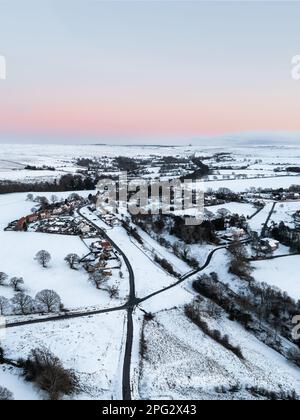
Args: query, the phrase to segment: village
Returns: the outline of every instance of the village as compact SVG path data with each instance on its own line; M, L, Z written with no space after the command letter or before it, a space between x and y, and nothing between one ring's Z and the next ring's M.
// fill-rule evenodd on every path
M105 355L111 354L103 337L110 342L113 334L130 339L132 333L130 316L147 339L148 349L136 343L139 363L136 369L145 378L149 371L146 359L155 360L156 352L151 350L151 339L155 338L155 347L161 342L168 349L169 333L176 335L177 319L185 324L177 330L179 334L193 327L189 322L187 307L199 308L202 318L212 326L203 330L213 341L213 349L229 345L220 337L222 327L214 324L214 314L220 314L219 305L225 313L217 319L228 324L229 334L233 324L237 328L246 325L245 334L249 335L249 328L262 345L266 345L288 357L285 346L278 344L278 331L272 329L276 308L263 315L264 322L255 320L261 315L256 313L259 303L260 288L271 294L278 305L285 297L273 288L278 287L296 299L298 295L294 274L300 250L300 223L299 188L292 177L290 187L274 188L262 183L248 180L255 179L247 167L248 177L239 181L247 183L247 187L237 185L238 172L243 170L242 161L230 182L223 183L224 171L234 172L216 165L215 170L204 183L204 217L200 225L185 227L185 218L194 214L183 208L169 214L132 214L127 202L119 202L117 207L101 205L100 189L70 190L64 192L26 193L18 196L19 204L7 211L3 235L11 245L5 251L1 268L8 276L1 286L2 304L9 303L9 307L2 309L10 324L29 322L38 323L48 317L51 330L51 319L59 317L71 327L80 313L79 332L74 332L74 340L82 339L84 355L87 340L91 340L91 349L98 338ZM116 176L123 167L133 168L128 177L129 183L139 175L148 179L160 174L167 180L174 175L185 181L185 171L194 171L198 177L197 167L204 170L198 158L184 159L165 158L139 159L141 170L134 169L140 165L129 158L116 158L112 166L112 160L103 159L103 165ZM36 304L49 291L58 295L62 304L50 312ZM156 337L156 320L163 324L164 318L174 322L170 332L162 331L161 337ZM52 257L46 268L38 262L35 257L42 248ZM216 162L233 168L232 157L226 155L213 158ZM282 317L282 340L291 340L286 320ZM83 322L89 323L94 315L95 320L90 333L81 333ZM32 310L20 308L25 298L35 305ZM236 342L235 335L231 335L229 349L235 355L242 355L230 344ZM19 255L21 264L6 263L12 255ZM282 275L281 265L291 269L290 279ZM142 213L154 204L150 195ZM104 328L107 319L108 327L102 335L94 332ZM96 174L98 170L96 164L90 163L90 169ZM19 282L17 291L13 289L12 279ZM211 299L206 312L204 299ZM203 334L195 329L195 340ZM120 345L115 348L116 354L120 354ZM6 350L15 348L13 342ZM241 345L243 355L248 352ZM254 302L247 306L250 297ZM265 339L265 329L270 337ZM114 322L110 325L112 317L116 317ZM137 336L138 330L135 325L134 331ZM36 335L36 326L31 331ZM213 329L220 331L214 335ZM154 202L161 205L160 199ZM165 353L160 350L159 357ZM170 207L174 204L171 197Z
M77 236L88 246L89 252L75 263L80 264L90 276L96 273L100 273L105 278L112 277L113 270L120 271L122 267L122 262L120 257L108 240L99 237L99 230L91 223L78 214L77 210L81 207L90 203L89 199L85 200L81 197L76 195L75 199L67 199L61 202L51 204L47 203L43 203L40 209L29 215L21 217L20 219L10 223L4 231L29 232L33 232L49 234ZM102 216L103 220L108 226L112 226L116 225L117 221L116 217L107 214ZM95 212L95 206L91 203L89 208L93 208Z

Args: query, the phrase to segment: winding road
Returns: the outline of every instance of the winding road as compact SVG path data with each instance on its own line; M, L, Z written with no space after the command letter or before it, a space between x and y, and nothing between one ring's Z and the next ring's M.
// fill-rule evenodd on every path
M129 275L129 283L130 289L128 301L124 305L112 308L99 310L80 312L68 312L54 316L29 320L25 321L10 323L6 324L6 328L10 328L27 325L57 321L68 320L75 318L86 317L101 314L127 310L127 333L123 367L123 373L122 390L123 400L131 400L131 364L133 341L134 332L133 317L133 313L136 307L141 303L177 286L193 276L205 270L210 264L214 255L219 251L228 248L228 245L217 248L213 250L209 253L203 266L198 269L189 272L180 277L180 279L171 285L156 291L142 298L137 298L135 287L135 275L131 263L121 248L110 238L108 234L82 212L82 209L87 206L82 206L77 211L79 215L95 228L100 236L109 241L114 248L122 257L126 265ZM244 243L250 242L249 240L245 240Z

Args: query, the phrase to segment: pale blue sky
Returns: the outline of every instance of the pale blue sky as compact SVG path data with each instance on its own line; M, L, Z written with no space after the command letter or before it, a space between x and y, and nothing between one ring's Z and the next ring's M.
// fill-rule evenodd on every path
M70 0L0 0L0 51L7 59L7 80L0 83L0 138L10 135L29 137L38 134L50 136L72 136L105 138L111 136L190 136L238 131L276 130L300 130L300 116L295 106L299 102L300 84L290 78L291 57L300 53L300 3L296 2L128 1Z

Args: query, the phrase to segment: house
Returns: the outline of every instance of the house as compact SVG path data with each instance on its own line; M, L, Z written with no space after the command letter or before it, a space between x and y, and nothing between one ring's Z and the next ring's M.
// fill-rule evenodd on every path
M27 217L26 219L27 223L32 223L36 222L39 218L39 215L37 214L32 214L28 216Z
M273 252L279 248L279 241L269 238L264 238L266 239L262 239L261 242L262 247L265 247Z
M96 263L87 263L85 266L86 271L90 273L95 273L93 272L104 270L106 268L107 264L105 261L100 260Z
M23 231L27 229L26 218L27 217L21 217L23 218L19 219L15 227L15 230L18 231Z
M42 211L44 212L40 212L39 215L40 219L44 219L49 218L50 215L49 214L47 211Z
M82 233L89 233L91 231L91 227L87 224L81 224L79 227Z
M102 240L101 243L102 248L106 251L112 251L112 247L110 243L111 242L109 242L106 240Z
M63 213L63 209L61 208L54 208L52 213L54 214L52 215L59 215Z

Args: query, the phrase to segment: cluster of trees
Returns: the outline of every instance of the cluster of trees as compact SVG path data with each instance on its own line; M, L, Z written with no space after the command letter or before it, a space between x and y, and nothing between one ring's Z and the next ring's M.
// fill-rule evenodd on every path
M27 359L19 359L16 363L5 358L3 348L0 348L0 363L7 363L17 368L22 369L22 374L26 381L32 382L42 390L48 394L51 400L59 400L65 395L70 396L79 391L79 381L74 371L65 368L59 359L46 348L36 348L31 351ZM12 400L13 396L11 392L4 388L0 387L0 400Z
M0 296L0 316L12 314L25 315L35 313L56 313L62 311L63 307L60 296L56 292L52 290L45 289L37 293L35 299L21 291L16 293L12 299L7 299L6 297Z
M42 167L38 167L34 165L26 165L24 169L26 170L37 171L54 171L56 170L55 167L48 166L44 165Z
M292 401L299 400L300 398L297 394L295 390L288 392L282 390L277 392L275 391L271 391L261 387L256 386L254 387L246 387L246 389L249 393L255 397L261 397L267 399L265 400L278 401Z
M300 301L296 302L285 293L264 283L250 282L247 294L238 294L234 292L226 285L220 282L217 273L212 273L209 275L203 275L193 282L193 286L194 290L214 302L226 311L229 315L230 319L241 323L245 328L250 329L264 342L296 363L300 362L300 355L298 350L288 354L281 342L280 335L295 343L300 350L300 340L293 340L292 333L293 327L292 320L295 315L299 314L300 308Z
M228 249L231 255L231 258L229 268L229 272L237 276L242 280L251 281L252 279L251 272L252 274L253 269L249 260L248 254L246 246L236 238L230 245Z
M114 162L116 164L120 171L125 172L133 172L137 170L138 169L138 165L136 161L136 160L133 159L128 157L124 157L120 156L121 157L117 157Z
M77 165L83 167L88 168L96 162L92 159L88 158L78 158L76 162Z
M271 236L283 244L290 247L291 251L294 252L300 252L300 237L299 232L296 232L288 226L286 226L284 222L282 222L277 225L273 226L270 232Z
M228 335L222 335L220 331L210 329L207 323L202 320L197 304L193 303L185 306L185 315L195 324L207 335L217 342L225 348L230 351L243 361L244 357L242 353L241 348L230 343Z
M166 259L162 258L161 258L157 255L155 255L154 258L155 262L157 263L166 271L171 275L179 278L180 276L180 274L175 271L171 263L169 263Z
M47 268L52 258L50 253L49 252L45 250L40 250L36 255L34 259L44 268ZM71 253L66 256L64 260L68 263L71 269L77 269L78 264L80 263L81 259L76 253Z
M256 398L259 398L271 401L292 401L299 400L300 398L294 390L288 392L281 390L277 392L272 390L272 391L262 387L254 386L247 386L243 387L240 383L236 383L236 384L228 386L227 387L223 385L215 388L215 391L220 394L232 394L240 392L244 390Z
M130 226L130 222L127 220L122 220L122 227L126 230L128 234L132 237L141 245L143 245L144 244L142 239L138 232L137 233L137 229Z
M78 389L79 384L75 371L64 368L59 358L54 355L46 348L41 348L32 350L29 356L26 360L19 360L19 364L23 369L23 375L27 381L33 382L42 390L48 393L51 400L59 400L62 396L74 394Z
M204 164L200 161L196 161L197 163L197 169L193 172L181 177L180 179L182 183L183 182L186 180L197 180L201 179L205 176L207 176L210 172L210 168L206 165Z
M41 182L29 183L13 181L0 181L0 194L12 193L19 192L52 192L75 191L90 190L94 190L96 185L96 181L90 177L81 175L65 174L60 179L49 182Z
M195 269L199 268L199 263L196 258L191 255L189 247L182 242L178 241L174 242L173 244L164 238L162 234L165 230L171 232L174 226L173 219L164 218L161 216L140 215L132 216L133 222L146 232L162 246L172 251L176 256L184 261L193 268ZM139 233L135 231L138 234Z
M43 196L34 196L34 194L30 193L27 196L27 201L31 201L40 204L41 206L54 208L63 203L68 204L66 203L71 202L75 200L82 200L82 197L77 193L72 193L65 199L59 200L58 196L54 194L53 193L50 197L50 201L47 197Z
M173 252L177 257L181 259L189 265L194 269L198 269L200 265L198 261L195 257L191 256L190 250L188 246L186 246L180 242L175 242L171 247Z
M296 173L300 173L300 167L287 167L286 170L288 172Z
M0 272L0 286L8 285L12 287L15 292L19 292L22 291L22 288L24 284L24 281L22 277L12 277L10 280L9 277L6 273L2 272Z
M106 284L107 280L107 276L101 271L95 271L95 272L89 274L89 282L93 285L99 290L104 290L108 292L111 299L120 297L119 296L119 290L117 286L113 285L108 285Z
M218 220L204 221L202 224L194 226L187 226L184 217L171 215L144 215L140 214L138 215L132 215L132 221L144 230L151 235L155 234L159 235L163 232L175 236L186 244L190 244L213 243L217 244L219 242L215 232L218 228Z
M170 232L171 235L175 235L178 239L182 240L184 243L189 244L215 243L216 244L219 242L217 236L216 237L215 221L204 221L202 224L194 226L186 226L184 217L174 216L174 223L173 227Z

